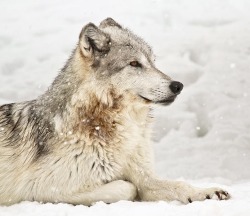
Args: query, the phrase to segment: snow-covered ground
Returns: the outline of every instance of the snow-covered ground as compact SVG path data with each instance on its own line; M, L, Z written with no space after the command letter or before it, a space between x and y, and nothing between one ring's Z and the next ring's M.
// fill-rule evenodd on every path
M148 0L81 1L45 0L38 1L30 0L21 1L7 0L0 0L0 104L31 99L42 93L49 85L70 54L76 43L82 26L90 21L96 23L109 16L131 29L151 44L156 54L158 67L173 78L184 83L185 87L177 101L169 107L155 109L156 118L154 139L155 147L156 170L161 177L186 180L198 186L209 186L218 185L228 190L232 195L232 199L228 201L208 200L204 202L195 202L185 206L176 202L170 203L161 202L157 203L135 203L123 201L109 205L98 203L94 206L90 207L61 204L44 204L25 202L9 207L0 207L0 216L11 215L86 215L176 215L250 215L250 118L249 114L250 96L250 0Z

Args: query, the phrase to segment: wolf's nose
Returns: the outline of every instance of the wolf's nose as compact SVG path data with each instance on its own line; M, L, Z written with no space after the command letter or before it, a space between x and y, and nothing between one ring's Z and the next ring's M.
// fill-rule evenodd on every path
M174 94L179 94L183 88L183 84L179 82L175 81L174 81L172 82L171 82L170 86L169 86L171 90Z

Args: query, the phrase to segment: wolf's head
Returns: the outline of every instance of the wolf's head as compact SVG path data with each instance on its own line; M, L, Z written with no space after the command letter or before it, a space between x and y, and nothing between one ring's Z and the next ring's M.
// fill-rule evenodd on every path
M124 28L119 24L110 18L106 18L98 27L91 23L88 24L83 28L79 37L79 45L82 57L90 63L93 70L94 78L105 84L109 83L113 87L124 93L129 93L135 96L140 101L147 104L156 103L167 105L174 101L176 97L181 91L183 87L182 83L176 81L172 81L171 78L157 69L154 64L154 56L150 47L140 38L127 29Z

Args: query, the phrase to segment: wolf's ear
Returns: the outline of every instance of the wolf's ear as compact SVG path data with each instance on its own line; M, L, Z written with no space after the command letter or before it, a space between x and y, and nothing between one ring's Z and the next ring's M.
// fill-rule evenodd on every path
M93 57L96 53L103 54L107 53L110 49L110 37L102 31L96 26L92 23L90 23L85 26L85 28L84 26L79 36L79 44L82 52L84 56L89 58Z
M104 28L110 26L117 27L121 29L123 29L121 28L123 27L111 18L109 17L107 18L100 23L100 28Z

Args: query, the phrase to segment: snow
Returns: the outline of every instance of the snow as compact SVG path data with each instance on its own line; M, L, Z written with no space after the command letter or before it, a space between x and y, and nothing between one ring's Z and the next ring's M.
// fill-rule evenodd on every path
M21 204L17 204L10 207L0 207L0 215L7 216L11 216L15 215L22 216L32 215L45 216L63 216L67 215L80 216L94 216L98 215L107 216L113 215L126 216L128 215L133 216L143 215L148 216L156 215L179 216L185 216L189 215L194 216L196 215L201 216L221 215L234 216L249 215L250 209L250 183L246 183L242 184L236 184L232 187L228 187L234 195L233 199L227 201L207 200L203 202L195 202L188 205L183 205L177 202L168 203L161 201L156 203L150 202L143 202L139 203L126 201L122 201L108 205L102 202L99 202L90 208L82 205L74 206L67 204L53 204L49 203L45 204L41 204L34 202L22 202Z
M250 27L250 2L246 0L225 0L221 1L213 0L194 0L190 1L180 0L162 0L90 1L86 2L79 0L70 1L62 0L25 1L3 0L0 3L0 104L17 101L29 100L41 94L50 84L70 54L77 41L79 33L84 24L91 22L98 23L103 19L110 16L143 37L153 48L156 55L156 63L159 68L175 79L184 83L184 89L176 102L168 107L156 108L155 113L154 140L155 146L156 171L161 177L184 180L198 186L220 186L228 190L232 195L232 199L227 201L207 200L203 202L194 202L188 205L182 205L178 202L136 203L123 201L113 204L107 205L101 202L91 207L80 206L74 206L66 204L42 204L34 202L25 202L8 207L0 207L0 215L47 215L150 215L250 215L250 121L249 116L250 98Z

